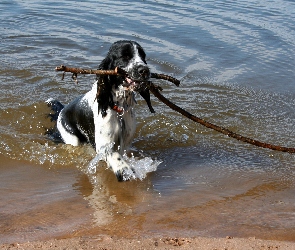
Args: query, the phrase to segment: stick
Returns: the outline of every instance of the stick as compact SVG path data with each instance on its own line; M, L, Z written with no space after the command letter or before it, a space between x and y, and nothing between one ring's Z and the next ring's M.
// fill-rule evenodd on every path
M273 145L268 143L261 142L238 134L231 131L225 128L215 125L195 116L183 109L174 104L164 97L159 91L157 87L155 87L151 82L150 87L150 91L161 101L169 107L177 112L198 123L206 127L236 139L259 147L266 148L273 150L291 153L295 153L295 148L291 148Z
M169 107L177 112L198 123L206 127L241 141L260 147L278 151L291 153L295 153L295 148L292 148L274 145L249 138L233 132L227 129L217 125L215 125L193 115L181 108L171 102L162 95L159 91L160 87L154 86L152 82L149 82L149 88L152 93L161 101ZM61 65L62 66L56 67L56 71L72 72L75 80L76 81L77 74L89 74L110 75L123 75L125 76L129 74L122 69L117 67L115 70L97 70L76 68L72 68ZM167 80L173 83L179 87L180 81L170 76L162 74L155 73L151 73L151 78Z
M62 65L57 67L56 66L55 70L58 71L70 72L74 74L91 74L108 75L117 75L119 74L118 71L114 70L97 70L87 69L75 68L69 67Z
M128 73L122 69L118 67L115 68L115 70L101 70L85 69L68 67L63 65L62 65L55 68L56 71L70 72L74 74L75 76L78 74L88 74L107 75L121 75L125 76L129 74ZM151 78L161 79L169 81L173 83L177 86L181 85L180 84L180 81L177 79L167 75L155 73L151 73Z
M166 80L171 82L173 83L178 87L180 85L180 81L177 79L167 75L155 73L151 73L151 78L160 79Z

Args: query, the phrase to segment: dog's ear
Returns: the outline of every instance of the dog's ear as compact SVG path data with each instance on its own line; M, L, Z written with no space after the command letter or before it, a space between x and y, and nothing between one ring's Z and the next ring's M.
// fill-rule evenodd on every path
M143 89L145 90L139 91L140 95L144 98L148 106L151 113L155 113L155 112L151 104L150 98L150 94L149 89Z
M111 82L113 82L112 76L106 75L96 75L98 87L97 85L97 99L99 112L101 112L103 118L107 115L107 110L109 106L113 106L112 93L111 95L112 86ZM108 55L100 64L98 68L102 70L108 70L113 69L112 66L113 62L112 58Z
M103 70L108 70L112 69L112 63L113 61L111 57L109 56L108 56L104 59L103 59L98 68L98 69Z
M107 112L108 107L112 105L112 101L111 86L109 83L109 78L110 77L101 75L97 77L97 96L96 96L98 104L98 109L100 113L101 111L102 117L105 117L107 114L106 110Z

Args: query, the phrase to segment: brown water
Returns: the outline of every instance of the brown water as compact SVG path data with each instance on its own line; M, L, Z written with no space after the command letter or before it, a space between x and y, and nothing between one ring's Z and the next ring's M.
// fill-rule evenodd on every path
M136 158L130 160L136 167L149 172L145 178L118 184L114 175L101 163L97 165L97 172L91 175L88 171L95 154L90 146L75 147L52 143L43 133L53 125L46 116L49 111L44 101L51 97L56 98L65 103L91 88L94 77L79 77L79 85L73 84L69 75L61 82L61 75L54 72L55 66L62 64L71 66L95 68L104 57L112 42L122 39L136 40L145 48L152 71L170 74L182 81L179 89L164 81L157 81L164 89L163 94L181 107L211 122L228 128L249 137L284 146L295 146L294 36L294 3L286 0L253 2L219 1L206 2L126 1L101 3L86 1L82 3L42 1L1 1L0 6L0 47L1 51L0 70L0 243L73 236L109 234L123 236L153 236L157 235L194 236L223 236L252 237L295 241L295 171L293 155L258 148L237 141L193 123L152 98L156 114L150 114L142 99L138 96L137 115L138 126L132 149Z

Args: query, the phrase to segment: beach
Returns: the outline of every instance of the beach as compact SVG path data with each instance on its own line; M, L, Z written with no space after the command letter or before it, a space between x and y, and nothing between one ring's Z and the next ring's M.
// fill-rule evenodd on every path
M110 250L120 249L124 250L131 249L142 249L140 250L149 249L162 250L175 249L184 250L189 249L212 250L280 250L291 250L295 249L295 243L293 242L263 240L252 238L246 239L226 237L227 238L172 238L168 237L147 239L146 238L130 239L114 238L110 236L98 236L94 238L86 238L56 239L45 241L28 242L20 244L16 243L1 245L1 249L49 249L64 250L68 249L79 250L85 249Z

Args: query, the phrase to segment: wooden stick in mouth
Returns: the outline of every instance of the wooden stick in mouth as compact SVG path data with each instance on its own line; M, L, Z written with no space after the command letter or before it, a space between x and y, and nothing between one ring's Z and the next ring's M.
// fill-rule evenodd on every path
M257 140L246 137L231 131L221 126L215 125L200 118L191 114L185 110L179 107L170 101L161 94L158 90L162 90L161 87L156 86L150 81L148 81L148 87L151 92L162 102L175 111L179 113L193 121L198 123L206 127L214 130L228 136L247 143L251 144L255 146L283 152L295 153L295 148L279 146L268 143L261 142ZM76 80L77 74L86 74L109 75L117 75L128 76L128 73L122 69L118 67L113 70L97 70L89 69L73 68L62 65L54 69L57 71L69 72L73 73L73 79ZM151 78L161 79L169 81L173 83L177 86L179 86L180 82L179 80L168 75L155 73L151 73Z
M128 74L126 71L118 67L117 67L113 70L102 70L96 69L98 70L90 69L86 69L69 67L62 65L55 68L56 72L57 71L69 72L74 74L75 78L77 77L77 74L87 74L106 75L120 75L127 76ZM168 75L155 73L151 73L151 78L166 80L171 82L178 86L180 85L180 81L177 79L173 77Z

